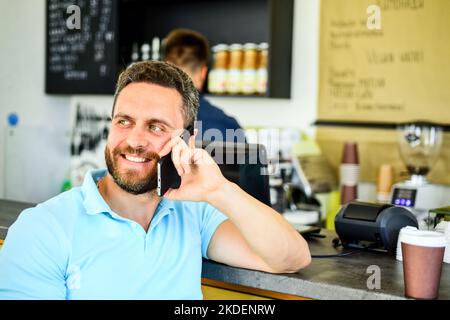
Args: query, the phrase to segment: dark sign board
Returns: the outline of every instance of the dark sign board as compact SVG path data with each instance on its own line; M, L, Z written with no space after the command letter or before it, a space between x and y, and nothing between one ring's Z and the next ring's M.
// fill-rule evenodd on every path
M68 1L54 0L47 0L46 69L46 93L53 94L110 94L114 93L114 87L117 74L117 0L72 0Z

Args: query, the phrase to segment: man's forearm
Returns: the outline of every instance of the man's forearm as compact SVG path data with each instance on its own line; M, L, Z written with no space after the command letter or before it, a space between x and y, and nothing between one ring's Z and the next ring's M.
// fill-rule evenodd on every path
M218 190L208 196L208 202L229 217L239 230L255 253L261 257L274 271L282 272L295 271L309 264L310 260L310 255L307 243L293 227L278 213L271 208L252 197L246 193L234 183L227 182Z

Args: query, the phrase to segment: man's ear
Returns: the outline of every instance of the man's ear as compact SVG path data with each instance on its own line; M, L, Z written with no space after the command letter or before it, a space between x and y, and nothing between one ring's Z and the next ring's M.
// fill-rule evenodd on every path
M208 68L205 64L204 66L202 66L200 70L200 75L203 83L205 80L208 72Z

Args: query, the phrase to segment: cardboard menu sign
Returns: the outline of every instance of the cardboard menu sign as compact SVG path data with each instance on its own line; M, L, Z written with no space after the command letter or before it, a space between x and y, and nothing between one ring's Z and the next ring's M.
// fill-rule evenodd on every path
M321 0L318 116L317 119L326 121L394 123L420 120L450 125L450 64L448 60L450 56L449 32L450 28L450 1L446 0ZM360 152L361 181L375 182L379 166L387 163L394 166L397 181L407 178L406 168L398 151L398 132L394 130L336 127L319 127L316 137L324 155L337 173L343 144L347 141L357 141ZM428 175L430 182L450 184L450 134L446 132L439 158Z
M450 0L410 0L406 1L394 0L321 0L320 72L318 120L372 121L381 122L400 122L418 120L429 120L450 125L450 91L448 87L450 80L450 43L449 39L450 21Z

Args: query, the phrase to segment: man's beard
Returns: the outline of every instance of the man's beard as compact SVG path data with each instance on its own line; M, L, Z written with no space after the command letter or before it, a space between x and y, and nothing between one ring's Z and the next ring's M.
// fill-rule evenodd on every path
M118 186L125 191L134 195L137 195L153 191L157 186L157 180L156 163L160 158L158 154L154 152L146 152L141 149L134 149L128 146L122 150L119 148L115 148L112 153L112 157L108 146L105 147L105 158L108 171ZM122 157L122 154L130 154L151 160L153 160L153 166L148 174L141 178L138 177L141 172L131 170L121 173L119 172L118 163L119 157Z

